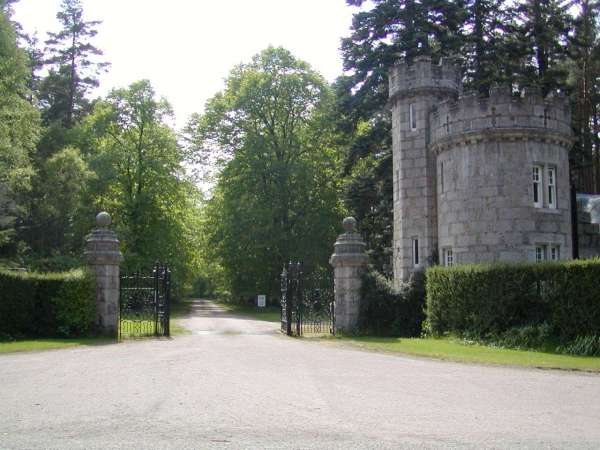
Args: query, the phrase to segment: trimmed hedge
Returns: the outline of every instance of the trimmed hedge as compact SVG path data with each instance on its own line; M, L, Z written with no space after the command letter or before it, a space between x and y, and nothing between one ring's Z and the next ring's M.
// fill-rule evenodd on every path
M399 291L393 288L390 280L375 270L369 270L363 276L363 281L361 291L361 308L359 316L358 328L360 333L382 336L391 336L412 337L421 335L422 323L424 319L424 307L425 297L423 276L418 274L411 282L403 283Z
M95 315L95 283L92 275L84 270L73 270L65 273L45 273L47 274L10 271L0 271L0 337L16 338L25 337L71 337L87 335L92 331Z
M515 327L546 324L550 326L554 335L566 343L580 336L596 336L600 331L600 259L551 263L473 265L461 265L453 267L432 267L426 271L426 303L427 325L432 334L439 335L446 333L475 336L499 335Z

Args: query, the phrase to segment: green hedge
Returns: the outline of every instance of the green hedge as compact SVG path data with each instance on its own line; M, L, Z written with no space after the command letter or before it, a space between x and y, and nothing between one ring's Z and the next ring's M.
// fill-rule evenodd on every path
M555 263L527 264L461 265L449 268L443 267L432 267L426 271L426 304L427 326L434 335L448 333L475 336L499 335L514 327L548 324L555 335L563 341L569 341L579 336L594 336L600 334L600 259Z
M91 332L95 316L95 284L91 274L83 270L73 270L65 273L45 273L47 274L10 271L0 271L0 337L18 338L23 337L66 337L87 335Z
M424 317L424 302L425 297L423 276L416 276L411 282L405 283L396 291L392 286L391 281L376 271L371 269L364 274L361 290L361 307L358 326L360 333L382 336L394 336L411 337L420 335Z

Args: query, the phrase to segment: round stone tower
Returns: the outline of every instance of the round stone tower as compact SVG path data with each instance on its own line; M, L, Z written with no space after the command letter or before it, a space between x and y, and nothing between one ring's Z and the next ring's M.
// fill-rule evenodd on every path
M429 132L429 115L433 108L441 102L458 96L460 88L459 72L453 59L443 59L437 64L432 64L430 57L417 57L412 65L400 60L389 72L389 92L392 115L394 206L393 266L395 283L409 279L413 271L422 269L437 259L437 227L436 166L435 155L428 150Z
M504 261L538 261L570 258L572 254L568 149L571 145L570 109L567 100L560 96L543 98L538 90L524 90L520 97L513 96L510 88L496 88L491 90L489 98L481 98L475 93L441 103L430 115L430 130L429 151L436 156L438 239L440 263L447 264Z

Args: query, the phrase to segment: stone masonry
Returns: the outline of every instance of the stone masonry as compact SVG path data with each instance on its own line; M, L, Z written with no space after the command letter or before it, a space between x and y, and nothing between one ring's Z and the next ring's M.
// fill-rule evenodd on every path
M368 258L365 252L366 245L361 236L356 231L356 219L349 217L342 222L346 233L341 234L334 245L334 252L329 260L334 269L335 328L336 332L351 333L355 331L358 321L361 300L360 293L362 282L362 276L368 262Z
M100 212L96 218L97 226L86 239L86 247L84 255L90 268L96 279L96 308L97 312L96 327L98 332L103 335L116 337L118 328L120 269L119 265L122 260L122 256L119 250L119 242L114 232L108 229L111 223L111 218L106 212Z
M572 257L568 150L571 144L570 111L567 99L557 95L544 98L535 90L524 90L518 98L508 89L495 87L485 99L476 94L463 95L458 70L453 61L443 59L436 65L427 57L420 57L411 64L400 62L390 71L394 176L394 278L397 284L433 263L445 264L556 259L567 259Z

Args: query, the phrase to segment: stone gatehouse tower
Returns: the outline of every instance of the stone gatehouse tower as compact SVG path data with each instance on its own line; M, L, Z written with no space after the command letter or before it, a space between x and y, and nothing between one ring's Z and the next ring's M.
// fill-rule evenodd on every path
M389 78L393 144L394 214L393 263L396 283L408 279L412 273L436 262L446 265L483 262L569 259L572 255L568 150L571 145L570 109L567 99L560 96L543 98L539 92L527 89L520 97L513 96L510 88L494 88L487 99L475 94L463 95L458 69L452 60L444 59L435 65L429 57L419 57L411 65L401 61L391 69Z

